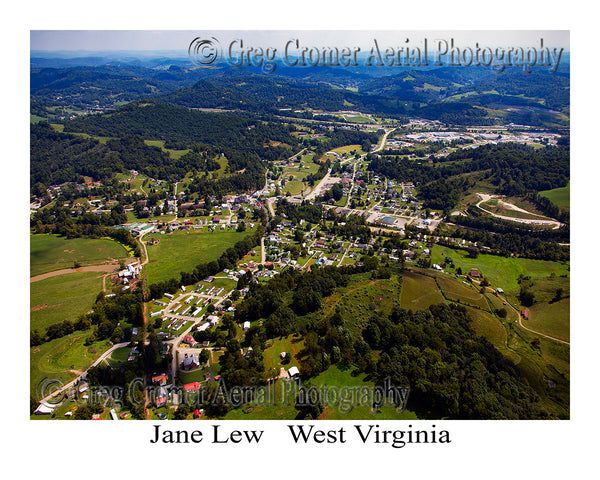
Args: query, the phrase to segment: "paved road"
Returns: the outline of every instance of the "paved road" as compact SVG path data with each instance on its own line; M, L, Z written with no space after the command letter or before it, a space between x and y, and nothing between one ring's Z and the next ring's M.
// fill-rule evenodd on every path
M99 357L83 372L74 379L68 383L58 390L52 393L47 395L42 399L40 401L41 405L49 401L48 400L73 387L91 367L92 368L96 366L112 354L114 350L127 346L130 342L122 342L114 345L108 350Z

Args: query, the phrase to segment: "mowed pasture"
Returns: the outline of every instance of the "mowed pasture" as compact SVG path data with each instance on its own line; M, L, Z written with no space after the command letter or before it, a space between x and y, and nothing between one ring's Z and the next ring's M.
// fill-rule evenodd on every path
M402 286L401 303L401 307L407 310L427 310L430 305L444 303L445 301L434 279L414 272L406 272L403 277Z
M282 367L287 370L293 366L299 367L298 357L304 346L304 341L302 337L290 335L272 340L272 345L266 348L263 353L264 364L267 371L270 369L279 369ZM284 365L280 356L281 352L286 352L287 355L291 354L292 358L290 362Z
M567 341L570 339L570 299L565 299L560 301L551 303L545 302L535 303L529 310L529 318L522 321L524 325L536 331Z
M143 238L147 242L152 239L159 239L160 243L147 246L149 262L146 266L147 279L150 284L180 277L180 272L190 272L199 264L216 260L220 257L223 252L253 232L253 230L248 229L244 232L237 232L228 230L224 231L218 229L213 232L177 231L170 234L161 235L157 234L149 234Z
M560 207L570 207L570 183L565 187L558 188L550 190L542 191L539 193L550 200L556 205Z
M444 295L449 300L464 304L471 305L483 309L488 309L489 305L484 295L473 289L473 287L466 285L457 280L446 275L437 275L436 277L438 284Z
M74 322L79 314L84 314L91 309L97 295L102 289L102 274L98 272L76 272L47 278L30 284L30 328L43 334L48 326L67 320Z
M73 267L75 261L83 266L101 264L114 259L126 258L128 253L124 246L111 239L99 239L77 238L70 239L56 235L42 234L30 235L30 275L34 276L62 269Z
M480 253L476 259L467 258L467 252L438 245L434 245L432 249L432 263L442 263L446 257L451 257L456 268L460 267L465 275L473 268L478 269L492 284L494 288L500 287L509 294L518 294L520 288L517 282L519 275L529 276L534 280L544 278L553 273L558 276L568 274L569 270L568 264L542 260L504 257Z

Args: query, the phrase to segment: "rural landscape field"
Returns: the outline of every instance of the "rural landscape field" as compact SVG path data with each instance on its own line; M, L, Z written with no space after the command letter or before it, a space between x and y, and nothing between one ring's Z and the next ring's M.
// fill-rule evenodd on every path
M112 51L83 55L32 50L30 61L30 419L187 420L425 420L446 419L521 420L570 418L571 263L570 252L570 67L567 53L553 72L539 64L526 74L521 66L509 65L500 72L483 66L413 65L337 68L332 66L290 67L268 72L254 62L240 67L223 62L205 69L186 55L132 55Z

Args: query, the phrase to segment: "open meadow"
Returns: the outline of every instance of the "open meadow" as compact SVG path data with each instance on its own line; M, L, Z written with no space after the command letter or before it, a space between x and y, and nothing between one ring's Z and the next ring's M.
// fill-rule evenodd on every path
M77 272L52 277L34 282L30 284L30 326L32 330L39 330L42 334L47 327L53 324L68 320L74 323L79 315L84 314L92 308L96 297L102 289L102 283L101 272Z
M114 240L106 238L99 239L77 238L70 239L56 235L40 234L30 236L30 276L34 276L57 270L73 267L75 261L83 266L101 264L114 259L126 258L128 254L124 246Z
M149 258L149 262L146 267L147 278L150 284L168 280L172 278L179 278L181 271L191 271L199 264L210 261L217 260L223 252L250 234L252 230L248 229L244 232L216 230L212 232L177 231L170 234L161 235L153 233L145 236L146 243L152 239L159 239L159 243L147 247Z

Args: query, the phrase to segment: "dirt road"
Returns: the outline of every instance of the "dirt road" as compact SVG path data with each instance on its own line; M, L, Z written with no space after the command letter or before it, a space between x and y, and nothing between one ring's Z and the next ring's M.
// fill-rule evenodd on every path
M72 273L89 272L113 272L119 266L118 261L114 263L101 265L96 265L74 268L70 268L58 270L35 276L30 278L30 283L36 282L42 280L56 276L61 275Z

